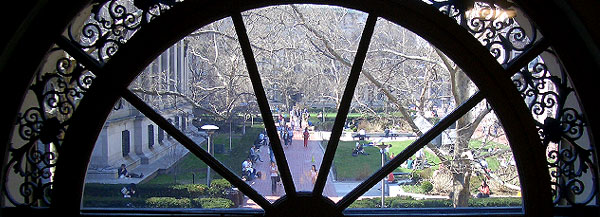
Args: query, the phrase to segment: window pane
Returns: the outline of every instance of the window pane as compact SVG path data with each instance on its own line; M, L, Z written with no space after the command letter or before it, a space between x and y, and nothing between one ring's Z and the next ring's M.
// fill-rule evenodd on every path
M521 191L518 174L509 143L503 129L494 113L483 101L427 145L409 157L404 163L352 204L349 208L381 208L381 188L383 184L385 198L383 202L386 208L462 207L522 207ZM413 137L402 140L382 140L373 144L378 145L385 142L389 146L384 155L380 154L379 149L371 150L366 149L370 155L353 157L357 160L361 158L365 159L374 155L386 162L398 155L418 138ZM369 171L374 172L382 166L380 164L372 167Z
M129 155L130 151L130 134L128 130L123 130L125 131L122 131L121 139L123 140L121 141L122 147L122 151L121 149L122 155L123 157L127 157Z
M282 5L247 11L242 14L248 30L249 37L258 66L263 86L276 120L280 136L297 191L313 191L313 173L310 169L314 166L318 171L324 151L321 145L322 140L329 137L347 81L367 15L359 11L329 6L307 5ZM335 196L333 185L328 182L326 192Z
M125 101L121 99L122 107L114 110L109 117L96 143L88 169L85 182L82 207L89 208L101 207L106 208L243 208L262 209L240 192L186 148L169 135L163 136L160 145L149 147L158 137L144 136L151 133L157 125ZM226 164L230 163L227 159L233 158L232 163L239 164L232 155L224 145L230 135L218 132L211 135L211 140L214 147L214 156ZM207 138L205 132L196 132L186 131L185 134L203 149L207 150ZM122 153L120 145L128 142L128 154ZM241 138L237 138L234 142L238 142ZM263 128L258 129L250 132L258 131Z
M519 6L513 3L501 4L481 1L466 3L468 5L462 5L452 1L441 1L421 0L439 9L441 13L455 19L458 24L466 29L477 40L481 43L500 64L505 65L520 56L525 51L533 46L534 42L539 41L542 37L535 24L528 19L526 15Z
M471 81L453 62L429 43L412 32L386 20L380 18L376 24L365 62L360 76L342 135L335 154L332 170L330 174L337 192L337 197L329 197L334 201L344 196L381 167L381 156L376 145L381 143L390 144L397 147L404 147L417 137L428 130L455 108L457 104L461 104L476 92L478 88ZM394 148L389 154L398 154L402 149ZM326 146L328 141L324 141L322 145Z
M219 129L215 134L215 147L211 150L226 167L243 179L260 194L273 201L285 194L280 181L275 186L275 191L271 191L270 164L271 159L269 142L265 133L265 126L259 110L255 95L231 18L225 18L198 29L164 52L161 56L170 56L167 61L172 61L166 71L155 73L142 73L128 88L182 132L194 135L203 135L205 131L201 128L206 125L216 125ZM159 128L158 132L159 144L169 141L169 135L160 136L165 132ZM254 169L248 170L242 169L242 165L249 157ZM145 77L152 78L153 82L144 85L143 81ZM183 65L181 73L177 72L179 65ZM251 149L256 144L256 149Z

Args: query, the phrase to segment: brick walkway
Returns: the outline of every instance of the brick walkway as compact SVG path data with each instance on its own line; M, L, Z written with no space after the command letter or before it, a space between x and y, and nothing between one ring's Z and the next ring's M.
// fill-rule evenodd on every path
M320 167L324 152L320 145L321 139L318 133L312 132L306 149L303 145L303 139L300 131L295 131L292 145L285 147L284 145L284 150L294 182L297 191L312 191L313 187L309 173L312 165L315 165L318 170ZM271 192L271 180L269 174L270 168L269 157L267 147L261 147L260 153L261 159L265 162L258 162L254 167L263 174L262 178L253 180L254 184L251 185L257 192L266 197L269 201L273 202L283 195L286 194L281 183L278 184L277 191L274 195ZM329 175L323 193L326 197L337 197L336 191L331 178ZM244 207L253 208L260 208L249 199Z

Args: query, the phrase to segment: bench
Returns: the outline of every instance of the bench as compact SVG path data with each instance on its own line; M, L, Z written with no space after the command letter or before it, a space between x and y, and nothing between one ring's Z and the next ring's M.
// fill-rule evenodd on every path
M379 132L380 133L368 133L365 135L365 139L370 139L368 138L373 137L380 138L378 137L385 138L395 138L404 136L408 137L409 136L415 136L409 133L402 133L394 131L390 131L387 136L383 133ZM358 133L354 132L352 134L352 138L360 138L360 136Z
M360 136L358 133L353 133L352 135L353 139L355 138L359 138L360 141L361 134ZM367 134L366 134L363 139L363 140L368 139L371 137Z
M412 179L412 177L411 173L403 172L395 172L391 173L393 174L395 182L396 183L399 185L413 185L417 183Z

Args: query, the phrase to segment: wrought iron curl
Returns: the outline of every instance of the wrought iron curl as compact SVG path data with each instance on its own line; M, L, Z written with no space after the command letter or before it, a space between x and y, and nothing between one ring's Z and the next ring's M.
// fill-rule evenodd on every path
M504 65L519 55L525 50L532 46L532 43L538 38L535 26L531 22L527 23L518 23L515 17L508 13L517 10L513 10L519 6L509 2L502 3L498 2L494 3L484 2L474 2L467 5L465 1L454 0L440 1L442 0L424 1L436 8L442 13L454 19L477 39L485 47L489 50L493 57L495 57L499 63ZM527 32L523 25L527 25L531 30L531 32ZM519 15L513 14L517 16L525 16Z
M558 205L586 205L596 197L596 191L595 167L593 163L592 149L584 147L578 143L584 134L585 126L584 118L576 108L566 106L567 99L574 96L575 92L568 84L568 78L562 68L555 72L551 72L542 58L536 58L526 67L521 70L511 79L524 99L535 118L541 140L547 148L547 163L552 180L554 203ZM590 175L593 176L594 183L587 183L583 180ZM552 61L548 57L546 61ZM553 55L552 51L547 53Z
M561 111L562 115L563 115L562 124L565 128L564 132L564 136L568 138L569 140L574 141L580 139L583 135L584 131L584 127L583 116L573 108L566 108Z
M10 156L4 171L4 194L12 205L28 207L49 205L51 203L50 192L52 188L52 170L59 155L60 146L69 125L69 119L77 108L79 102L92 84L96 76L59 48L54 47L50 52L55 60L53 70L38 72L30 87L30 93L37 99L37 104L25 109L23 113L18 115L15 125L18 130L18 139L14 139L8 150ZM142 1L134 0L95 0L89 9L91 15L85 23L77 27L69 26L66 35L73 44L100 62L107 62L131 36L144 25L175 4L175 0ZM24 180L17 192L13 192L6 184L11 176Z
M113 56L127 41L135 32L175 4L177 2L173 0L141 1L135 0L103 0L101 1L96 1L90 8L91 15L87 21L80 30L75 29L78 27L69 26L68 30L68 34L70 40L79 47L101 62L105 62Z
M53 175L52 169L56 166L55 162L59 154L60 146L69 124L69 119L77 107L78 102L82 97L94 78L93 73L87 71L84 67L63 51L55 48L51 50L50 60L54 57L55 61L49 71L39 71L31 85L28 93L35 102L18 115L15 125L19 133L12 141L8 150L9 157L4 172L4 194L14 206L46 206L50 204L50 194L52 183L51 179ZM18 190L9 188L6 183L12 178L23 181Z
M29 140L38 135L41 129L43 121L43 116L42 118L43 111L38 108L34 107L27 109L23 115L19 115L17 125L19 126L19 130L18 130L20 138L25 140Z

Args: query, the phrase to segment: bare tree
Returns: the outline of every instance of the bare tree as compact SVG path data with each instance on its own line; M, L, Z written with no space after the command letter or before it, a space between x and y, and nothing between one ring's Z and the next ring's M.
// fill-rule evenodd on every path
M282 104L286 110L297 104L331 103L339 105L367 15L359 12L341 8L324 6L288 5L262 8L244 12L243 16L265 91L271 104ZM447 111L467 100L477 89L464 72L439 50L409 31L385 20L379 20L371 42L354 97L351 110L382 116L381 110L399 112L404 123L405 129L419 136L424 135L413 119L414 115L422 115L436 107L440 110ZM170 92L160 85L161 75L147 76L146 80L157 85L136 92L149 95L150 99L159 100L167 98L182 99L196 108L222 120L231 121L233 116L245 116L255 110L255 99L232 23L229 19L223 19L202 28L186 38L189 56L189 68L192 73L190 80L191 86L189 93ZM509 158L508 148L494 152L475 150L469 146L475 135L479 136L486 135L477 131L484 119L493 111L484 103L460 118L456 124L456 137L452 144L439 146L427 144L426 149L434 153L449 170L452 177L452 198L455 206L467 206L470 193L470 179L474 173L482 173L477 165L479 160L491 157ZM516 186L514 175L506 171L493 177L504 186Z
M423 134L413 120L407 107L412 104L421 113L436 100L450 96L454 99L450 107L460 104L468 99L477 90L475 86L461 69L441 52L422 40L413 35L412 39L406 37L406 30L399 32L394 32L393 28L388 26L381 28L382 32L375 33L366 62L361 74L368 81L360 85L374 86L377 90L366 88L360 89L372 93L382 92L402 115L403 119L414 133L420 136ZM468 206L468 199L470 195L470 178L473 172L473 164L475 159L469 158L464 154L470 151L469 144L474 133L484 117L492 110L486 106L482 109L474 109L459 119L456 124L456 137L452 146L446 152L431 144L427 144L427 148L433 151L441 161L448 165L452 174L453 184L452 196L454 206ZM304 11L297 6L291 5L299 21L299 25L303 26L312 34L313 40L318 40L323 47L321 53L344 65L350 67L351 61L346 57L335 46L335 38L309 24L306 17L312 17L319 16L314 14L306 15ZM387 22L379 22L378 25L390 24ZM358 97L354 100L361 101L360 92ZM402 35L401 39L395 38ZM393 93L392 90L400 90Z

